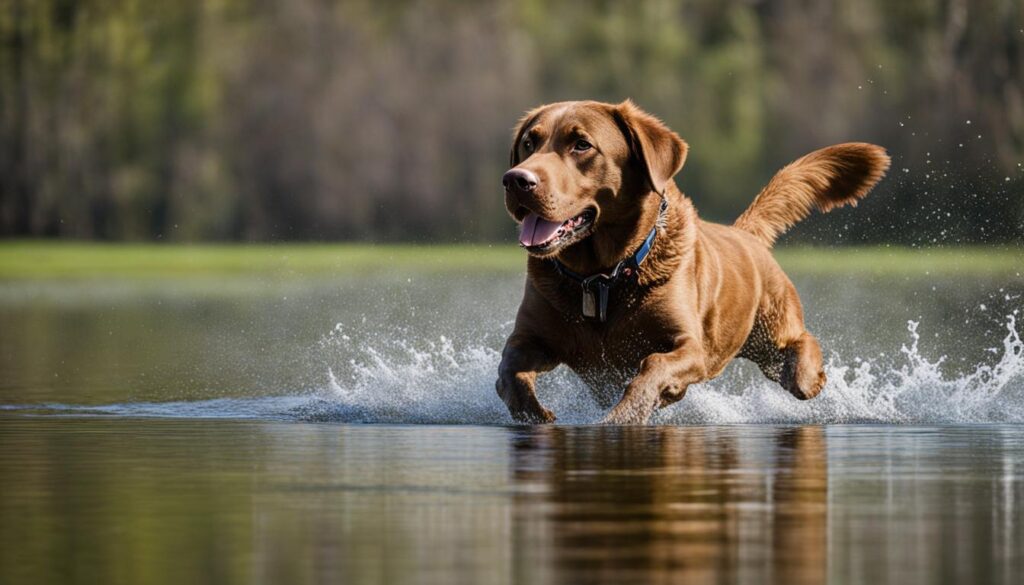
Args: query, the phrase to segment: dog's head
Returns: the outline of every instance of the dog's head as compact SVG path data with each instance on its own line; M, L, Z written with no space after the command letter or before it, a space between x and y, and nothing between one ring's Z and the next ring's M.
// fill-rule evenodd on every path
M517 127L510 155L511 168L503 177L506 209L522 225L519 243L533 256L549 257L589 237L601 237L602 228L624 221L635 221L643 197L663 191L684 163L687 151L685 142L656 118L644 112L628 100L618 105L595 102L567 102L545 105L526 114Z

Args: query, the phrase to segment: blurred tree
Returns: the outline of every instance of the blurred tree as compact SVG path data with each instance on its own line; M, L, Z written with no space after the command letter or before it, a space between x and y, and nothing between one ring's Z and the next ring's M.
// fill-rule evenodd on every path
M351 239L384 240L484 240L510 236L514 228L503 211L499 178L505 167L511 128L523 110L542 102L567 99L634 100L663 119L691 143L691 156L678 181L709 219L731 220L779 166L814 148L844 140L872 140L888 146L896 161L890 179L856 211L856 220L824 219L809 222L792 237L824 242L945 243L1024 240L1024 9L1018 0L823 0L650 0L636 3L600 2L407 0L182 0L165 4L132 0L0 0L0 235L122 239L216 240Z

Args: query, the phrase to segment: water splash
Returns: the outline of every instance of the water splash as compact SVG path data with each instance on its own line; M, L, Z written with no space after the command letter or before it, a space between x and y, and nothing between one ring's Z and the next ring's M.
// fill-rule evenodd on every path
M945 358L931 361L922 354L918 322L908 322L909 344L902 346L895 358L864 360L851 366L834 357L826 367L830 382L823 393L812 401L798 401L773 383L760 377L726 376L691 388L683 401L657 414L652 422L666 424L791 423L827 423L860 422L908 423L945 422L953 423L1024 422L1024 348L1012 314L1006 320L1006 333L994 363L978 364L962 375L945 376L941 367ZM369 422L460 422L484 424L509 422L508 415L492 389L500 355L492 349L472 346L460 348L443 336L439 342L417 345L404 339L383 350L368 347L362 359L353 360L351 375L342 380L331 371L327 403L341 404L354 419ZM564 368L539 378L538 392L543 402L557 414L560 422L583 423L598 421L603 413L583 384Z
M656 422L680 424L693 423L842 423L865 422L896 423L991 423L1024 422L1024 345L1017 330L1015 316L1009 315L1006 324L1007 332L994 364L978 364L965 374L957 376L944 376L941 367L946 358L929 361L920 351L919 322L909 321L910 344L902 346L894 364L882 358L864 360L853 366L844 364L834 357L825 367L830 381L821 395L811 401L797 401L766 380L751 384L733 393L718 380L693 389L682 403L690 402L686 406L659 413Z
M398 423L456 423L460 422L499 423L508 419L503 405L493 392L487 393L488 378L493 376L500 358L499 353L491 347L476 345L457 347L452 339L441 335L438 341L415 342L404 338L387 340L380 346L365 346L358 357L351 359L348 377L340 378L333 369L328 369L328 383L321 407L330 409L339 405L347 420Z
M110 416L176 418L227 418L375 423L502 424L512 422L494 391L494 378L500 357L495 340L504 334L500 330L484 343L461 344L446 336L431 341L403 335L375 336L376 344L364 339L351 340L339 327L321 343L317 355L345 356L348 361L328 367L325 385L297 394L198 401L131 403L93 406L58 404L0 406L0 411L37 415ZM1009 315L1001 348L994 348L993 359L956 376L942 373L944 358L931 361L922 354L918 321L908 323L909 343L892 357L857 361L852 365L834 356L826 367L830 382L823 393L811 401L799 401L764 378L731 373L711 382L691 387L685 399L654 416L653 423L667 424L808 423L1024 423L1024 348L1014 315ZM542 377L537 387L544 403L558 414L560 423L586 424L599 420L603 413L582 383L563 367Z

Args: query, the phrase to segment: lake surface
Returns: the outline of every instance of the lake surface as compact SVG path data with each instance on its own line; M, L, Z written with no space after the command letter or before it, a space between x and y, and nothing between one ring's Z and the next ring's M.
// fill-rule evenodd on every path
M560 416L560 425L513 427L492 387L499 354L522 289L521 275L498 274L378 275L331 279L267 280L253 278L0 283L0 583L179 583L322 582L448 583L719 582L1020 583L1024 572L1024 346L1019 337L1024 281L1020 276L972 278L794 277L806 305L809 327L823 342L831 385L815 400L799 403L744 362L733 365L721 379L691 389L684 401L659 413L651 426L617 428L592 425L603 413L571 373L557 370L538 384L542 399Z

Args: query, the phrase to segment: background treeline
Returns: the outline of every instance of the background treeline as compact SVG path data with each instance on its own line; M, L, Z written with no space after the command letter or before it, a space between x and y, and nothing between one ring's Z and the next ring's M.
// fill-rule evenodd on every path
M629 96L685 136L693 149L679 182L707 218L728 220L738 214L777 167L807 151L836 141L867 140L887 145L896 158L889 180L852 215L811 223L796 236L817 241L938 243L1022 240L1024 231L1024 6L1020 0L664 0L640 2L317 0L0 0L0 235L140 240L278 240L282 239L483 240L507 237L514 229L503 210L499 177L505 169L511 128L523 110L545 101L585 98L617 101Z

